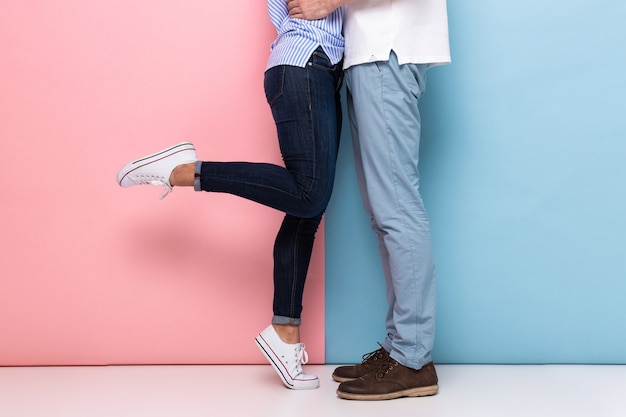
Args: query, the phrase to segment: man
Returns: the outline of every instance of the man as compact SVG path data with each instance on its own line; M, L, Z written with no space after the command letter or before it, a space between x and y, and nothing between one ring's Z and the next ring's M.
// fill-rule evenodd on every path
M429 222L419 190L418 162L421 125L418 102L425 89L425 73L429 67L450 62L446 5L445 0L288 0L291 17L313 20L321 18L340 6L348 4L344 20L344 31L346 46L344 58L345 79L348 93L348 106L358 181L365 209L371 219L371 226L377 235L385 275L389 308L386 319L387 336L380 349L365 356L362 364L338 367L332 377L340 383L337 393L341 398L359 400L376 400L433 395L438 392L438 380L431 356L434 339L435 305L435 278Z

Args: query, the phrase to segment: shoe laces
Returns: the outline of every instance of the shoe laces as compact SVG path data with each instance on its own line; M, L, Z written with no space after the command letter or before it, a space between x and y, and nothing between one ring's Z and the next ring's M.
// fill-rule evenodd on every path
M380 343L378 343L380 347L380 348L374 351L367 353L362 356L362 364L368 366L372 363L371 362L375 361L382 357L382 353L384 349Z
M165 191L160 195L159 199L161 200L167 196L167 195L173 191L173 188L165 178L161 176L149 175L134 175L133 180L139 185L146 185L163 186Z
M305 349L305 345L303 343L299 343L296 348L295 352L296 360L296 374L298 374L302 373L302 369L301 366L308 363L308 354Z
M386 358L383 362L382 361L376 371L376 374L377 378L381 379L388 373L392 371L395 367L399 365L399 363L395 360L390 357Z

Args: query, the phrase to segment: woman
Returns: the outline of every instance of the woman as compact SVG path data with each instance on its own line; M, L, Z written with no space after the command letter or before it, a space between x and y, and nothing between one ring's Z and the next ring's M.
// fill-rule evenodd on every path
M274 244L274 287L273 316L271 324L256 337L256 343L287 387L294 389L311 389L319 387L319 379L314 375L303 373L302 366L308 359L299 335L303 291L316 232L332 192L341 125L341 111L339 96L342 75L341 62L344 45L342 30L343 7L323 19L310 21L289 18L286 0L268 0L269 16L278 33L272 44L264 79L265 92L277 129L279 144L285 167L264 163L232 162L198 162L194 146L188 141L128 163L118 172L117 181L123 187L144 184L164 186L166 195L176 186L193 186L196 191L230 193L285 212L285 216Z

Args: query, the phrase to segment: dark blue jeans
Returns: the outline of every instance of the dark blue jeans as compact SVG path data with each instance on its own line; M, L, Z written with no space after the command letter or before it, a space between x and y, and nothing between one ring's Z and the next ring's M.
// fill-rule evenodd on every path
M318 48L312 55L304 68L289 66L280 66L269 69L265 74L265 93L275 121L280 148L285 167L264 163L234 162L203 162L197 165L196 190L230 193L276 209L286 213L274 244L274 279L273 324L300 324L304 286L312 251L315 235L332 193L341 126L341 108L339 94L342 78L341 64L332 65L322 49Z

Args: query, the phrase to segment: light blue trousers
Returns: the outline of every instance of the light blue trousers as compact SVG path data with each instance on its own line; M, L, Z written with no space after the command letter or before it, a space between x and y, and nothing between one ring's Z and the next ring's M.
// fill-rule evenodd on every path
M389 61L369 63L349 67L345 73L348 96L348 108L358 181L365 210L371 219L371 227L377 235L387 289L388 311L386 319L387 336L382 345L394 359L406 366L417 369L430 362L434 339L436 298L435 275L429 221L420 193L418 168L421 121L417 103L424 91L427 65L417 64L399 65L393 51Z

